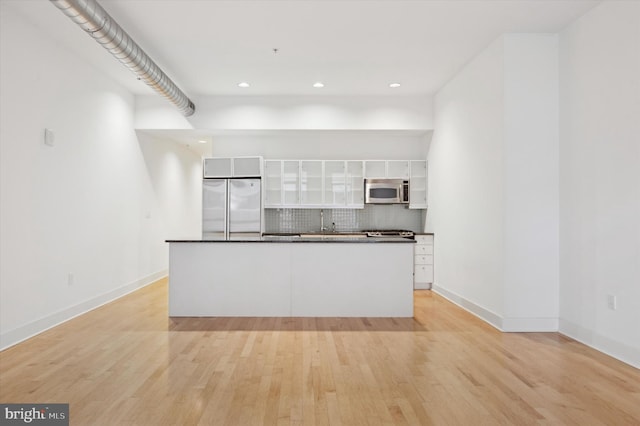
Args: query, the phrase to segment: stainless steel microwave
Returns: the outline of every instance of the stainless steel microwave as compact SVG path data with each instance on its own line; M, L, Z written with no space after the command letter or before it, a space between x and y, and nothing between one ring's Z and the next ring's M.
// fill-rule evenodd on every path
M409 181L400 179L365 179L365 203L372 204L409 204Z

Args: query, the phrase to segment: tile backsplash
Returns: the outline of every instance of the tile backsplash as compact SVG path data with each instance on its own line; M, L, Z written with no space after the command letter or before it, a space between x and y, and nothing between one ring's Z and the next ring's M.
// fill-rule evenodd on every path
M344 232L374 229L400 229L421 232L424 225L424 210L412 210L400 205L365 205L364 209L323 209L324 219L324 226L332 230L332 224L335 223L335 231ZM320 209L293 209L282 208L278 209L265 209L265 233L289 233L312 232L320 231Z

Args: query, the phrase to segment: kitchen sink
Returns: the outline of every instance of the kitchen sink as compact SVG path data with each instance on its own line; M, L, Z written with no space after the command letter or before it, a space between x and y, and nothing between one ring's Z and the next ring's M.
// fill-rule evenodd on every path
M289 241L300 238L298 234L289 234L285 235L283 234L281 235L263 235L262 239L265 241Z
M329 239L352 239L367 238L367 234L355 233L310 233L308 234L300 234L300 238L308 238Z

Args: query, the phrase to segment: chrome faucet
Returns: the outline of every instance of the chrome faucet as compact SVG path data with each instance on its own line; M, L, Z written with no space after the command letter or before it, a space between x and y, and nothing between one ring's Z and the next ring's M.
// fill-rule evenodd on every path
M324 216L323 209L320 209L320 231L323 232L328 231L328 227L325 227L324 224Z

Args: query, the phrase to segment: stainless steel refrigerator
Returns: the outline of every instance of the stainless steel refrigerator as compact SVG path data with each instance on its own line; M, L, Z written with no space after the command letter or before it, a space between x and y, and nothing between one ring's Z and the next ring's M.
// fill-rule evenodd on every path
M247 178L243 179L203 179L203 219L202 236L203 240L227 240L250 239L261 239L261 180L256 178Z

